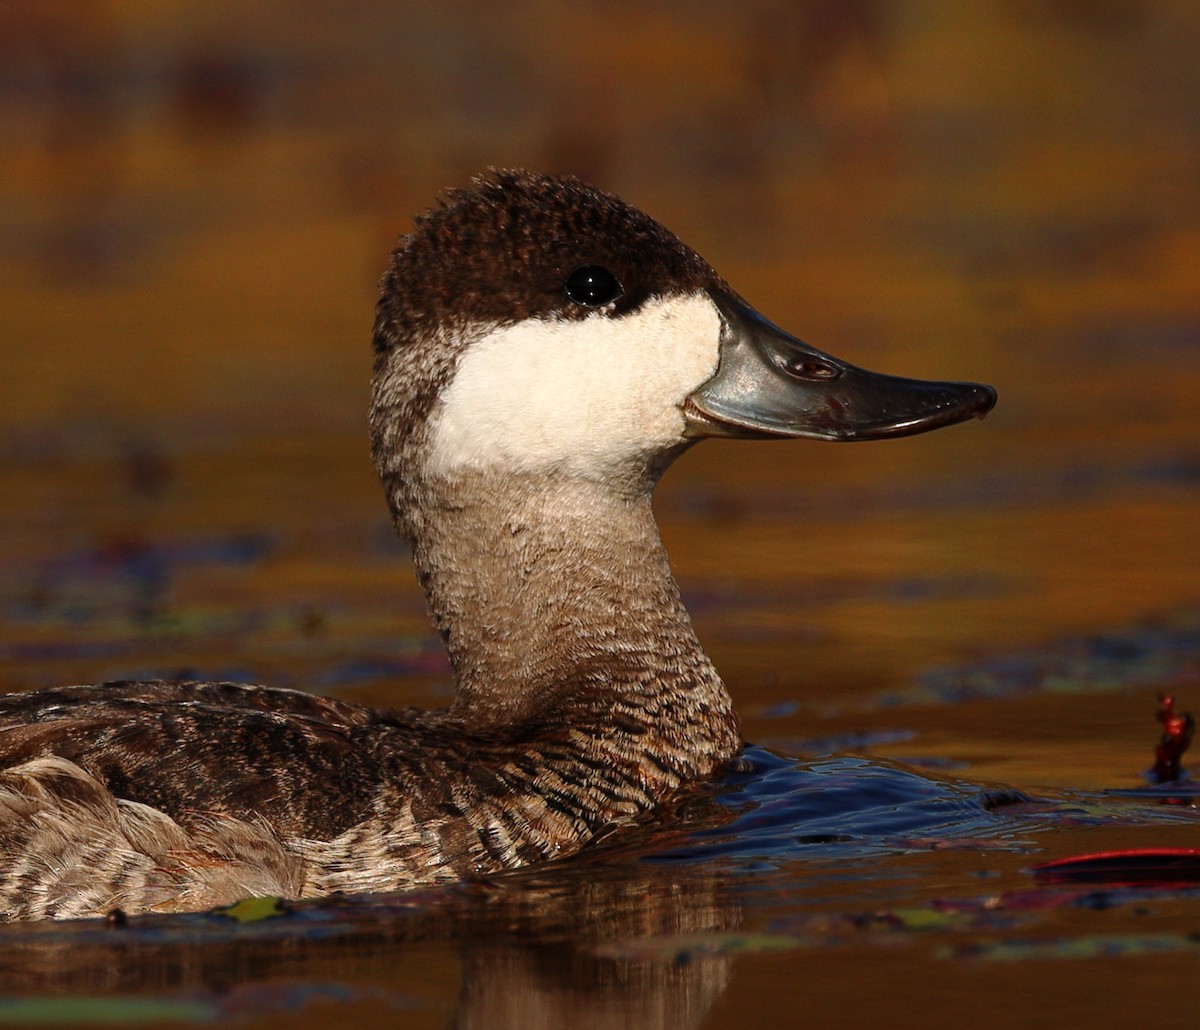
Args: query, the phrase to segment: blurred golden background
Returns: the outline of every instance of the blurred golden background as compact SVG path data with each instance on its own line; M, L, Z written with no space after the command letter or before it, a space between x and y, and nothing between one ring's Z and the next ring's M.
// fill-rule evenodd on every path
M1165 619L1190 625L1200 569L1200 80L1198 8L1183 0L997 0L598 3L56 2L0 6L0 436L4 677L9 688L120 675L221 674L341 691L381 702L444 700L446 676L366 458L365 411L374 284L409 217L486 166L517 165L578 174L648 210L698 248L767 316L826 350L883 371L994 382L1002 399L989 421L914 440L865 447L709 445L689 454L660 490L665 535L704 638L743 704L750 737L797 739L818 719L890 719L877 704L931 670ZM947 749L1018 780L1026 709L1004 704L933 713L918 747ZM1126 715L1108 714L1097 762L1132 731Z

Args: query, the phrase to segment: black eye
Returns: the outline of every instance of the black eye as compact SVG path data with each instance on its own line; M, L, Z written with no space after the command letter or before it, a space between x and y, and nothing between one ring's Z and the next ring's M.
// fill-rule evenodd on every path
M602 306L619 298L624 292L622 285L613 273L598 265L585 265L576 269L567 277L564 288L567 295L574 302L589 306Z

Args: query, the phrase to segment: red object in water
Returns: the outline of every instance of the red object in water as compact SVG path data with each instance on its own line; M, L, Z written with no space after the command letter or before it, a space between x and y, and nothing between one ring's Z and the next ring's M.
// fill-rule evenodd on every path
M1150 774L1154 783L1171 783L1180 781L1183 777L1181 759L1191 742L1196 724L1191 713L1176 712L1174 695L1162 694L1159 698L1157 717L1163 726L1163 735L1155 750L1155 764Z
M1094 853L1052 860L1032 867L1031 871L1041 880L1058 883L1071 882L1105 882L1119 884L1142 883L1200 883L1200 849L1180 848L1141 848Z

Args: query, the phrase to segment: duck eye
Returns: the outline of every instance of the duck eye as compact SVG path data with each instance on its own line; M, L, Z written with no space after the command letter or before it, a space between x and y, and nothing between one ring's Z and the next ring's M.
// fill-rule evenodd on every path
M567 278L564 286L567 296L576 303L588 306L602 306L619 298L624 292L622 285L613 273L598 265L584 265L574 270Z

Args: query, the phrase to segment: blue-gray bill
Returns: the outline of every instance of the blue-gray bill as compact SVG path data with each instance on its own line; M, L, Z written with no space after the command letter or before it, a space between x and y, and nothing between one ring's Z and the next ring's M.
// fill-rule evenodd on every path
M821 352L778 328L742 301L718 289L710 291L723 319L719 366L715 375L689 396L685 405L689 436L764 437L801 437L842 441L877 439L912 435L986 415L996 403L996 390L984 384L919 380L885 375L862 369Z

